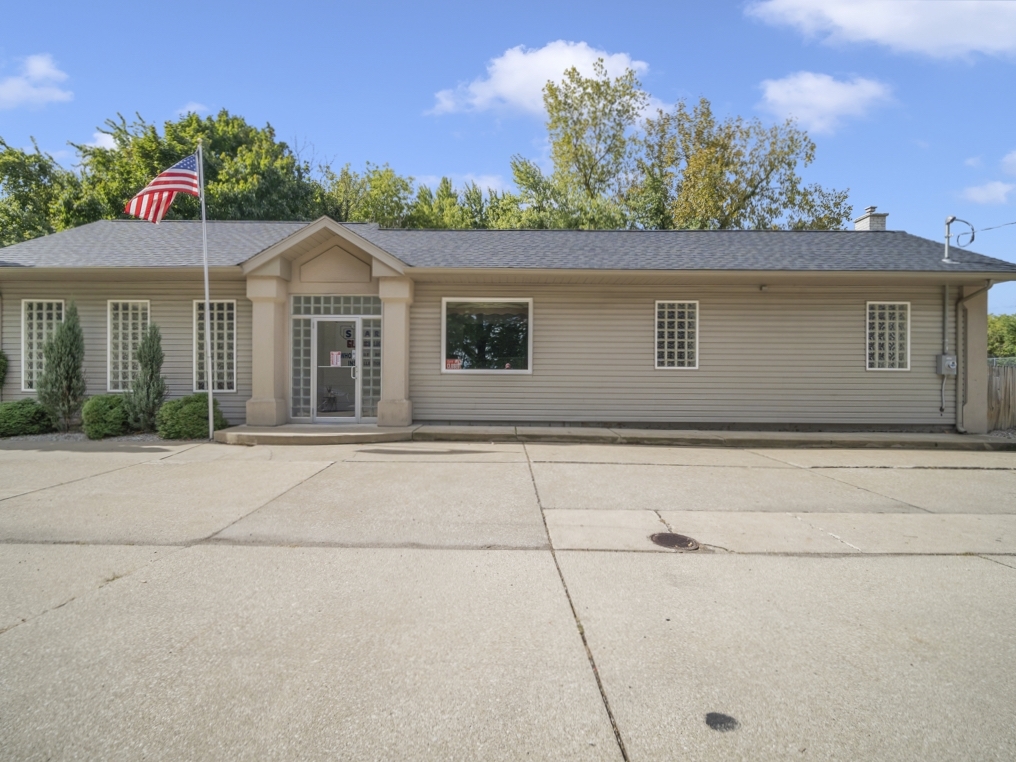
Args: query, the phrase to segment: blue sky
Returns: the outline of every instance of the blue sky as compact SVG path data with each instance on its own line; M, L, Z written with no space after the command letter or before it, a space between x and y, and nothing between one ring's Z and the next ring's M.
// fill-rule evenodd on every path
M585 70L600 55L613 70L633 65L647 90L662 104L706 96L723 115L757 116L766 122L794 115L818 144L817 161L804 172L808 180L849 191L856 214L870 204L889 213L889 227L941 240L944 217L955 214L981 228L1016 221L1016 2L1009 0L762 0L747 2L629 2L396 3L255 2L202 4L192 21L180 14L189 4L149 7L96 0L89 3L7 3L0 35L0 137L27 147L33 135L42 147L69 165L68 141L93 142L97 126L118 112L160 123L189 107L204 112L225 108L257 124L272 123L280 138L300 147L306 156L359 167L369 160L428 181L442 175L506 185L513 153L546 160L546 144L539 97L540 85L572 63ZM973 250L1016 262L1015 225L979 234ZM1016 312L1016 284L992 288L990 308L996 312Z

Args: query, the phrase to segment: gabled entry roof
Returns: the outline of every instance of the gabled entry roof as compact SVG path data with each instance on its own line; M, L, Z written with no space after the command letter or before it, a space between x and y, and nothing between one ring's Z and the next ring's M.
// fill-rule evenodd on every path
M323 217L315 222L263 222L217 221L208 223L209 264L213 267L243 267L248 270L280 252L311 243L317 235L336 234L399 271L417 269L507 269L530 270L860 272L918 272L973 273L1016 279L1016 264L953 247L952 264L942 263L943 243L896 231L591 231L560 230L422 230L384 229L369 223L338 223ZM165 221L156 226L144 221L101 221L0 249L0 267L57 268L122 267L137 268L201 267L201 224L193 221Z

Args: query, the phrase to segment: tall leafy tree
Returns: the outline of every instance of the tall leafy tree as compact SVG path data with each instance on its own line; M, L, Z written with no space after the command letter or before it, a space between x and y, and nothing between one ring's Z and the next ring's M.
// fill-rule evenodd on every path
M992 357L1016 357L1016 314L988 315L988 355Z
M285 142L278 141L270 124L260 129L223 109L216 115L203 118L193 112L164 124L162 132L139 116L131 123L121 116L116 120L108 120L100 131L112 137L113 148L74 144L80 160L80 184L61 197L54 225L59 229L102 219L124 218L123 204L157 174L196 150L199 139L204 144L207 211L210 219L313 219L321 210L320 186L314 179L309 164L300 160ZM199 214L199 200L189 196L179 196L165 219L193 219Z
M797 171L814 161L816 146L792 121L766 127L759 121L733 117L718 121L708 100L702 98L693 108L680 102L672 113L661 112L646 122L636 178L627 191L627 201L633 221L642 227L712 229L746 228L761 229L840 229L851 216L846 191L827 190L816 184L805 185Z
M53 232L57 229L53 219L53 211L58 199L66 190L76 188L76 176L71 172L62 168L51 155L41 152L33 140L34 151L30 152L10 146L0 137L0 247L9 245Z

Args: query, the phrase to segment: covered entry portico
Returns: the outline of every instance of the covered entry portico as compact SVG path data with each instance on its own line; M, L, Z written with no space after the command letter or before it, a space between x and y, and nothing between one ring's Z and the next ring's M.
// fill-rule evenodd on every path
M247 424L257 426L276 426L287 423L376 423L382 426L404 426L412 423L412 404L408 395L408 326L414 286L400 261L327 218L320 219L249 260L243 267L247 280L247 294L252 304L252 397L247 403Z

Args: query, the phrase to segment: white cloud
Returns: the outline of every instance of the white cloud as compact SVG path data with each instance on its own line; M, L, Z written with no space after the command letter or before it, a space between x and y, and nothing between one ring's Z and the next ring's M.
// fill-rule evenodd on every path
M826 74L801 71L777 80L765 80L760 84L763 91L763 107L780 117L795 117L807 129L818 133L834 131L843 119L851 117L863 117L873 108L890 100L891 91L888 85L874 80L857 77L848 81L837 80Z
M965 166L976 168L982 166L982 157L978 156L974 156L969 158L964 161Z
M191 101L175 111L177 115L182 116L191 113L201 114L209 112L209 107L199 102Z
M1003 171L1007 173L1007 174L1016 175L1016 150L1013 150L1002 159L1001 164Z
M116 148L116 143L112 135L102 132L93 132L93 139L91 142L84 144L93 147L111 149Z
M611 53L591 47L587 43L558 40L537 49L528 49L521 45L510 49L487 64L487 75L452 89L442 90L435 94L435 106L427 113L438 114L467 111L512 110L538 114L544 113L542 91L548 80L560 81L567 69L574 66L585 76L593 75L593 65L598 58L602 58L609 76L618 76L629 68L642 75L650 68L646 62L632 59L627 53Z
M73 92L60 88L58 84L68 79L68 75L57 67L51 55L47 54L39 54L26 57L23 63L19 74L0 80L0 110L17 108L23 106L37 108L52 102L63 102L72 100Z
M897 52L916 53L939 58L965 57L975 53L990 55L1016 55L1016 3L991 0L897 0L890 2L883 0L760 0L748 5L746 13L771 24L793 26L809 37L822 37L831 43L876 43Z
M969 201L980 204L993 204L995 205L1007 203L1009 193L1016 189L1016 185L1005 183L998 181L992 181L979 186L974 186L964 189L962 196Z

